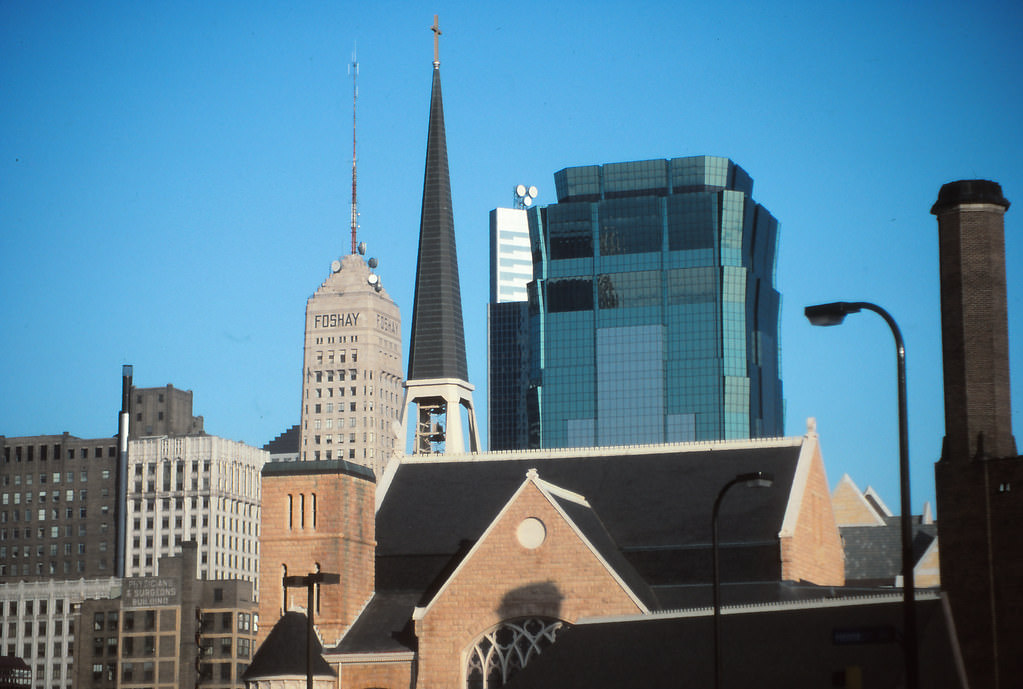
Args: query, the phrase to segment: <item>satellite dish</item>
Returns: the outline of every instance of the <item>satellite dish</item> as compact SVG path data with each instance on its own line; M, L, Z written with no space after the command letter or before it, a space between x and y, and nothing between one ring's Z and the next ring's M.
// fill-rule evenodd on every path
M520 198L525 196L527 192L526 186L522 184L518 184L515 188L515 192L516 196L520 197Z
M366 249L366 243L361 241L358 245L358 251L360 255L365 255Z
M527 193L530 198L536 198L538 194L538 190L536 186L530 186Z
M368 260L368 264L371 269L373 269L377 268L378 264L378 260L374 257L373 257Z
M523 205L527 207L531 206L533 202L533 201L532 197L527 196L522 199L522 201Z
M372 285L376 285L378 283L379 279L377 275L371 273L367 278L367 280L368 284Z
M340 271L342 266L341 262L338 260L334 260L331 264L331 269L334 274Z

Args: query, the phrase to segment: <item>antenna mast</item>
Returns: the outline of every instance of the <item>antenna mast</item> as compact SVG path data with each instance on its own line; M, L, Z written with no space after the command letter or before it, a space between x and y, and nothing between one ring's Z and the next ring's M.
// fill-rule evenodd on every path
M358 224L357 201L357 169L356 165L357 161L356 154L356 116L358 92L357 82L358 70L358 65L355 48L353 51L353 55L351 64L349 70L353 77L353 144L352 167L352 189L351 212L351 254L357 254L357 232Z

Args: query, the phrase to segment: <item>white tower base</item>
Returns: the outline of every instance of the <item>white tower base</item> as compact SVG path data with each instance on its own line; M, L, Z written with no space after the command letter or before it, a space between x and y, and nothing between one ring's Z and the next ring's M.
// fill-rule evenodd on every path
M405 400L401 426L400 443L408 443L409 421L413 414L412 406L416 405L412 454L433 454L435 444L444 443L443 454L465 453L467 444L471 453L480 453L480 441L472 395L474 386L464 381L452 378L409 381L405 383ZM463 429L460 407L464 407L468 415L468 429Z

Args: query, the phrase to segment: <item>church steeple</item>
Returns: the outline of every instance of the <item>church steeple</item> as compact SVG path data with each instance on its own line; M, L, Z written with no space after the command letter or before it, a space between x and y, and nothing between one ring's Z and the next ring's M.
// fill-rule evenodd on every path
M436 14L431 29L434 33L434 62L416 278L406 395L406 409L402 425L407 427L411 405L417 405L417 419L414 453L447 452L459 452L465 449L459 405L468 411L468 445L473 452L478 451L479 443L467 368L445 131L439 65L439 27Z

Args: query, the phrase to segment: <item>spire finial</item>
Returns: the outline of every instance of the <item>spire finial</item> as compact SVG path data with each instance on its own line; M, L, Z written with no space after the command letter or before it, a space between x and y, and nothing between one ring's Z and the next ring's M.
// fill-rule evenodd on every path
M434 59L433 64L436 70L440 64L439 57L439 37L442 33L439 28L438 14L434 14L434 24L430 27L434 34Z

